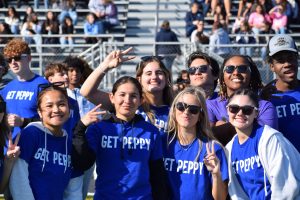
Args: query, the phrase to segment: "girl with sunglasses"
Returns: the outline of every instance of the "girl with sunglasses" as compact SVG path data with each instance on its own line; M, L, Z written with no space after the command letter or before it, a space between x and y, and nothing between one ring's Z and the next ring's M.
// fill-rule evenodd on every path
M159 132L156 127L144 120L141 116L136 114L136 112L142 101L142 88L139 81L132 77L126 76L117 80L113 86L112 92L109 97L115 109L115 114L107 117L103 116L102 121L92 124L101 112L97 112L95 108L89 112L88 116L81 119L74 131L73 144L72 161L75 168L82 170L86 170L96 162L96 171L98 175L96 180L95 193L94 199L159 199L166 199L166 192L162 155L162 145Z
M16 145L18 144L19 136L17 136L14 143L13 144L12 138L9 127L6 120L6 101L5 103L3 99L0 95L0 133L1 131L0 138L0 193L1 193L6 189L9 179L13 165L20 153L20 147ZM6 145L6 141L8 141L8 146Z
M171 199L226 199L227 193L227 187L228 175L226 157L222 145L217 142L212 134L209 123L204 95L204 91L197 87L188 87L179 93L175 98L170 109L170 115L168 123L168 135L164 135L163 140L163 148L165 169L168 176L168 181L171 192Z
M229 189L229 193L232 200L239 199L300 199L300 177L299 164L300 154L296 149L281 133L267 125L260 125L257 123L259 112L259 101L256 93L248 89L242 89L233 93L229 98L227 108L230 123L233 125L237 134L233 138L225 147L228 151Z
M249 56L239 55L232 55L224 60L222 65L221 70L219 81L220 81L220 86L219 97L215 99L211 100L207 100L208 115L215 136L224 146L228 143L235 133L234 129L230 123L228 123L228 117L226 109L227 101L228 97L238 90L238 89L247 88L251 89L254 93L258 94L263 86L260 75L256 65ZM257 119L258 123L262 125L268 125L274 128L277 128L277 121L276 112L274 106L269 101L259 100L259 113Z
M165 133L167 130L167 123L169 108L173 99L173 91L171 81L171 74L164 65L162 61L163 57L157 56L146 56L141 58L141 60L136 69L136 77L141 84L143 89L143 101L138 111L146 120L154 124L159 129L161 133ZM134 58L134 56L123 57L133 48L129 48L124 51L117 50L110 53L99 66L91 74L83 84L80 91L83 96L96 105L101 103L103 109L110 110L112 109L112 105L108 97L108 93L101 91L97 89L104 76L108 71L118 67L121 63Z
M71 177L72 166L71 165L71 139L63 128L64 123L68 120L70 114L67 94L65 90L57 86L50 86L39 92L37 103L38 113L42 122L31 122L26 128L22 130L19 143L21 151L20 157L19 158L14 165L10 181L10 189L14 200L25 199L31 200L32 199L41 200L53 199L62 200L63 198L64 191L68 184Z

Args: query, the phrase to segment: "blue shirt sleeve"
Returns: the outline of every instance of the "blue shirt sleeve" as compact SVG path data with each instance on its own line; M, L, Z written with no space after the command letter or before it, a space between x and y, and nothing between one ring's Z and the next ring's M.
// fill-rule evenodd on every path
M157 160L162 158L163 157L162 152L162 142L161 135L158 130L154 132L154 135L153 148L151 149L151 153L150 158L152 160Z
M30 126L21 131L20 139L19 139L20 153L20 158L21 158L27 162L29 164L31 159L33 158L37 148L37 136L36 132L40 130L34 127Z
M214 111L213 100L206 100L207 110L208 114L209 122L214 123L218 121L214 113Z
M265 125L269 125L271 127L275 129L278 129L278 120L276 110L274 106L271 102L263 100L260 100L259 103L259 111L257 119L259 124L263 126Z

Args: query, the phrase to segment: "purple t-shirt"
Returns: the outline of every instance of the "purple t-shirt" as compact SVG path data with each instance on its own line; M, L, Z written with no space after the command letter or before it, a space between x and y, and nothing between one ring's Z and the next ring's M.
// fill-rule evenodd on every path
M259 111L257 119L258 123L263 126L264 125L268 125L275 129L278 129L278 123L277 114L275 108L271 102L263 100L259 100ZM228 116L226 107L227 103L227 99L221 101L221 97L220 97L210 100L206 100L206 101L208 112L209 122L214 123L218 121L228 121Z

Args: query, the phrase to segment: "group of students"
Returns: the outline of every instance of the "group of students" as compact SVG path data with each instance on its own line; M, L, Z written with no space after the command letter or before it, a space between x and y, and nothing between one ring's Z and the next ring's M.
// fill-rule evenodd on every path
M15 163L3 170L3 177L8 177L11 171L9 186L13 199L83 199L83 172L90 169L96 161L97 176L94 199L226 199L229 193L230 199L300 199L300 173L297 167L300 160L297 130L299 97L299 87L297 78L298 60L298 50L292 38L287 35L276 35L269 41L269 63L272 71L276 73L277 79L263 88L258 69L250 57L242 55L234 55L225 59L220 70L217 62L206 54L201 52L193 52L188 59L188 69L191 86L173 95L171 74L162 62L161 57L153 56L142 57L136 68L136 78L125 76L118 79L114 84L110 94L97 88L107 72L136 57L130 55L131 48L122 51L118 50L112 51L88 77L80 88L81 95L97 106L82 115L80 120L73 114L82 109L71 103L69 89L65 88L68 81L63 64L51 64L46 68L45 75L50 83L30 71L28 64L30 60L30 49L22 41L14 40L7 44L4 50L4 55L9 64L9 68L17 75L17 79L9 83L1 92L3 105L7 105L6 111L2 108L3 118L1 122L1 129L7 128L5 120L13 128L11 137L8 128L5 132L8 142L5 155L1 163ZM36 109L37 117L22 111ZM218 82L218 75L220 87L219 95L214 91ZM3 185L9 180L2 178ZM33 101L26 104L23 100ZM35 121L24 127L30 121ZM17 127L22 133L18 134ZM5 118L7 112L10 116Z

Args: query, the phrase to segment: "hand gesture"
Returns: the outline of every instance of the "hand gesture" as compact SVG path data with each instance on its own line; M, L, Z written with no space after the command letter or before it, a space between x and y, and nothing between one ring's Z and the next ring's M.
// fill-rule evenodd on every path
M123 51L119 50L112 51L104 60L103 63L109 68L107 69L112 69L117 67L122 63L126 61L131 60L135 58L135 56L131 56L123 57L126 55L134 48L130 47L129 48Z
M19 133L16 138L14 143L13 144L12 138L12 134L10 133L8 137L9 137L8 150L7 148L6 158L8 158L10 160L15 160L20 154L20 147L18 146L17 145L19 141L20 135Z
M24 119L19 116L15 114L8 114L7 117L7 121L10 127L21 126L23 125L23 121Z
M211 151L208 142L206 145L207 154L204 159L204 163L206 166L208 171L212 173L214 175L218 175L216 174L220 173L220 162L218 158L215 153L215 149L214 146L215 142L213 141L211 144Z
M104 115L108 112L106 111L97 111L101 106L101 104L98 105L91 110L85 115L81 118L82 123L86 126L88 126L93 123L98 122L100 121L98 117L100 116L98 115Z

